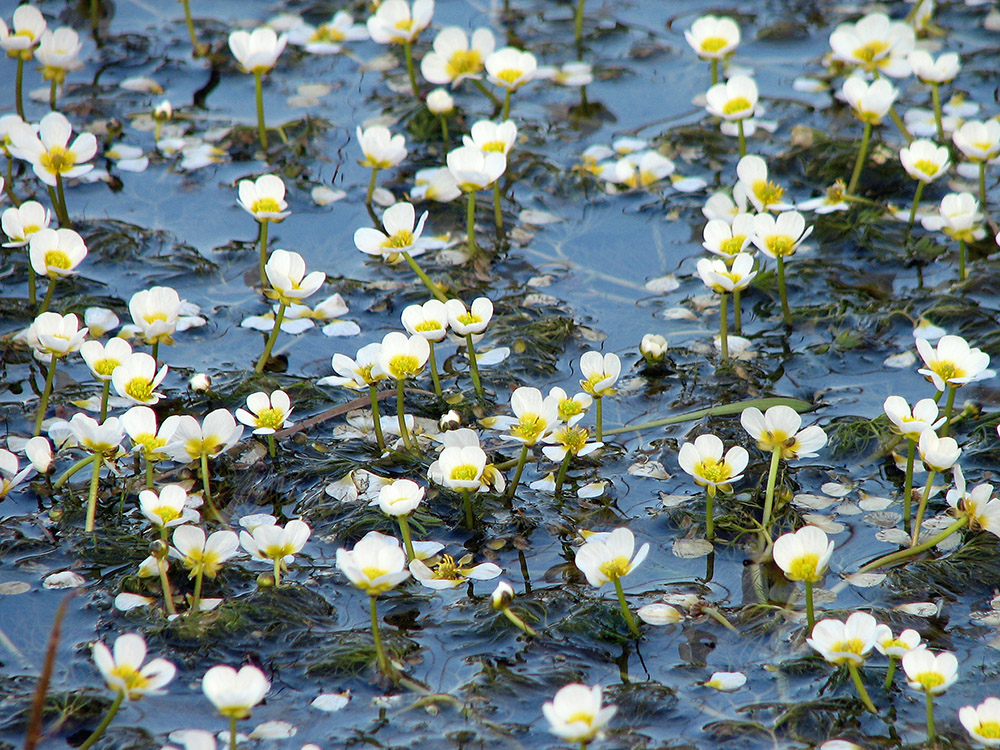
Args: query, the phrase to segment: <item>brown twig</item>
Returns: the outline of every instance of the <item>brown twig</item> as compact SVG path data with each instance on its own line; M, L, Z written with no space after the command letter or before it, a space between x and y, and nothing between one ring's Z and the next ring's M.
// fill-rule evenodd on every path
M33 750L37 745L41 735L44 706L48 688L56 658L58 645L61 635L61 626L68 604L79 592L73 591L63 598L56 612L48 641L44 663L32 701L31 712L25 737L24 750Z

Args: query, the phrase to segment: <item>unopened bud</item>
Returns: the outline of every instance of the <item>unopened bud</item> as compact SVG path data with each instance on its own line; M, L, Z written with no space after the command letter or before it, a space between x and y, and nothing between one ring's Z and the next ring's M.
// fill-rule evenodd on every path
M501 580L492 594L492 605L495 610L503 610L510 606L514 597L514 592L512 587L506 582Z
M204 373L197 373L189 379L189 387L192 391L197 393L208 392L211 388L211 377Z
M654 334L645 334L642 339L640 345L640 352L649 364L661 362L667 353L668 347L668 342L662 335Z
M152 557L158 560L162 560L166 558L169 552L169 546L162 540L154 540L149 547L149 552Z
M426 100L426 105L431 112L438 115L445 115L453 111L454 107L454 101L449 92L442 88L437 88L428 93Z
M152 114L154 121L162 123L172 119L172 106L169 100L164 100L154 107Z
M439 419L439 426L442 431L446 431L458 429L461 425L461 418L457 411L451 409Z

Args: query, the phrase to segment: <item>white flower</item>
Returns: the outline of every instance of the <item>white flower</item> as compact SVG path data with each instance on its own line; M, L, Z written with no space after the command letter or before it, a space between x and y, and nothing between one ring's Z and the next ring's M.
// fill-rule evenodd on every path
M1000 152L1000 123L995 118L984 121L967 121L951 134L953 141L965 157L971 161L982 162L994 159Z
M462 192L450 170L446 167L440 167L419 170L414 176L414 188L409 192L412 201L431 200L446 203L451 201L460 196Z
M424 488L411 480L405 479L399 479L381 487L377 499L372 500L371 505L376 505L387 515L397 517L412 513L422 502L425 492Z
M662 603L653 603L639 608L636 613L645 623L655 626L660 626L679 623L682 619L681 613L674 607L668 604Z
M391 332L383 338L378 354L378 362L380 369L390 377L398 381L419 375L429 358L430 346L426 339L418 335L408 337L404 334L399 332Z
M766 213L760 214L754 217L754 232L752 241L764 254L771 258L788 257L795 253L798 247L813 232L813 226L806 227L804 217L797 211L786 211L781 213L776 217Z
M258 74L266 72L273 68L286 45L287 38L285 34L279 35L272 29L268 27L256 28L252 33L242 30L230 33L228 40L229 47L242 70L248 73Z
M758 100L758 89L753 79L748 76L738 75L732 77L725 82L714 85L706 92L706 108L708 113L727 121L741 120L752 117Z
M915 140L900 150L900 160L906 172L915 179L924 183L930 183L945 173L950 165L950 159L947 147L938 145L931 140Z
M324 284L326 277L325 272L313 271L307 275L305 262L301 255L295 252L278 249L272 252L265 266L265 274L272 289L274 297L280 302L288 305L311 296Z
M340 52L345 41L357 41L369 39L369 34L366 26L362 24L355 24L352 16L347 11L338 11L329 21L314 27L308 24L302 23L295 26L288 30L288 41L294 45L303 46L307 52L321 55L336 54Z
M724 260L715 260L704 258L698 260L697 267L698 275L709 288L718 293L724 293L742 290L748 287L757 274L752 268L754 264L754 257L749 253L741 252L732 257L732 266L728 266Z
M240 544L253 558L280 561L286 566L294 562L294 555L300 552L311 534L310 526L302 520L295 519L288 522L284 527L274 524L259 524L250 531L240 531Z
M459 490L479 490L482 484L482 478L487 462L487 456L484 450L477 446L448 446L443 449L436 463L436 470L432 478L450 489Z
M460 336L483 333L492 318L493 312L493 303L488 297L478 297L467 310L462 300L450 299L445 303L449 324L454 333Z
M554 697L553 701L543 704L543 713L549 724L549 732L570 743L579 743L585 746L590 740L602 738L604 732L604 728L615 714L618 708L614 705L602 707L602 690L600 685L590 686L577 683L571 683L561 688Z
M223 563L239 552L239 539L235 533L229 530L216 531L206 538L205 532L200 526L183 525L175 528L172 538L173 545L170 549L170 556L181 561L190 571L189 577L194 578L201 574L210 578L215 578Z
M124 436L123 429L118 418L112 417L101 423L82 413L76 413L71 419L68 424L77 442L92 453L106 454L116 450Z
M586 577L590 585L599 588L609 582L613 582L629 574L644 561L649 551L649 543L644 543L636 553L634 534L626 527L616 529L606 536L593 536L578 549L575 556L575 565Z
M888 113L899 93L886 79L880 78L869 84L858 76L853 75L846 78L842 86L842 93L857 118L863 122L875 125L880 124L882 120Z
M963 513L969 518L970 526L973 530L986 530L1000 537L1000 500L992 498L993 489L992 485L984 483L978 485L970 491L966 492L966 485L964 475L960 466L955 464L953 473L954 477L955 487L947 493L946 499L950 506L958 512Z
M813 425L800 431L801 421L800 415L788 406L778 405L770 408L763 414L755 407L749 407L743 410L740 420L743 427L757 442L758 447L764 452L781 451L782 458L787 459L812 457L826 444L827 436L820 426Z
M404 0L385 0L367 21L367 26L371 39L376 42L382 44L412 42L418 37L420 32L429 25L434 11L434 0L414 0L412 7Z
M931 215L923 217L921 222L925 229L933 231L940 231L957 240L967 243L982 239L987 235L985 229L982 225L983 215L979 209L979 201L970 193L949 193L944 196L939 207L938 215Z
M129 300L129 310L134 323L139 329L141 337L148 345L158 342L172 344L172 335L176 331L183 303L178 294L173 288L157 286L150 289L137 292Z
M935 83L939 84L953 80L957 75L961 68L958 55L954 53L944 53L935 60L929 53L923 50L914 50L907 56L907 61L915 75L924 83Z
M596 397L600 397L613 394L615 385L620 377L621 369L621 362L619 357L613 353L602 354L595 351L587 351L580 358L580 372L584 379L580 380L580 386L587 393Z
M108 340L106 344L99 341L89 340L84 342L80 348L81 355L94 377L103 382L110 381L114 370L132 355L132 349L128 342L117 337Z
M557 386L550 389L548 397L555 399L557 404L557 413L560 420L569 426L573 426L582 419L586 412L593 402L593 397L586 393L581 392L569 397L565 390Z
M959 711L959 717L962 724L973 739L988 747L1000 747L1000 698L990 697L976 707L970 706L964 706Z
M533 79L537 70L537 59L530 53L511 47L505 47L490 54L485 61L485 69L491 82L505 89L512 91L516 90Z
M740 42L741 38L739 27L731 18L707 15L699 18L684 33L686 40L700 58L707 59L724 59L733 53Z
M706 225L703 231L703 246L710 252L728 259L743 251L750 244L753 234L753 215L749 213L740 213L728 219L711 219Z
M913 48L915 41L913 29L904 23L891 21L884 13L871 13L853 24L840 24L829 37L834 59L853 65L859 66L869 73L877 71L893 77L904 77L910 74L910 67L906 60L907 56Z
M67 117L57 112L51 112L40 120L37 136L31 128L15 130L12 134L11 154L32 163L33 172L48 185L56 187L58 174L63 180L84 175L93 169L93 165L85 163L95 157L97 145L95 136L90 133L82 133L70 144L72 129Z
M235 413L236 418L243 424L255 428L252 434L268 435L293 424L288 419L293 410L288 395L283 391L277 390L268 394L264 392L256 392L248 396L246 401L247 409L237 409Z
M144 490L139 493L139 508L142 515L158 528L171 528L187 523L197 524L200 520L200 514L190 504L187 492L181 485L172 484L162 487L158 493L152 490Z
M77 32L70 27L62 27L52 31L47 29L42 35L38 47L35 52L35 57L42 65L43 79L63 83L68 72L78 70L84 65L78 57L84 45Z
M758 212L773 211L783 211L791 208L791 205L783 201L784 189L768 179L768 167L761 157L754 155L748 155L741 158L737 165L738 186L741 191L741 195L737 197L737 203L744 202L748 199Z
M133 450L142 450L147 461L157 461L165 459L167 455L162 451L172 438L181 417L176 415L168 416L158 428L155 412L147 406L133 406L121 416L121 425L133 444Z
M52 446L48 438L41 436L36 436L27 440L23 450L35 471L41 474L47 474L51 466L53 458ZM16 461L13 469L10 473L12 479L26 476L26 471L19 474L16 470ZM6 489L0 495L6 494Z
M36 201L23 201L20 206L7 208L0 219L0 226L10 242L4 243L3 247L19 247L29 244L31 237L42 229L48 228L51 220L50 212L41 204Z
M11 34L8 30L5 23L0 22L0 45L10 57L19 58L26 61L32 59L33 51L40 41L42 35L48 26L41 12L33 6L26 3L19 6L13 13Z
M285 198L285 185L281 178L275 175L265 174L254 180L241 180L238 184L238 204L258 221L266 221L279 222L289 215Z
M920 457L925 465L937 472L942 472L951 468L961 456L962 450L958 445L956 440L950 437L940 437L932 430L926 430L920 434L917 446Z
M253 707L260 703L269 691L270 685L263 672L257 667L250 665L243 666L239 671L225 665L219 665L208 669L202 680L202 691L224 717L247 718Z
M732 446L723 458L724 443L714 434L705 434L697 437L693 443L685 442L679 449L678 462L682 470L692 476L697 485L707 487L713 495L716 487L721 487L726 491L731 484L741 479L749 457L748 452L740 446Z
M237 443L243 434L243 425L237 425L231 413L223 407L209 413L200 424L195 417L187 415L178 417L170 442L165 447L165 452L175 461L186 462L198 460L204 455L214 457L227 450Z
M407 558L397 539L372 531L365 535L351 551L340 547L336 554L336 565L352 583L370 596L377 596L396 587L410 576L410 571L406 568Z
M27 334L27 341L37 353L44 356L49 355L62 356L79 350L88 332L86 328L80 330L77 316L71 313L64 316L54 312L45 312L38 315L29 328Z
M549 444L542 448L543 454L552 461L560 462L564 459L567 453L577 456L583 457L602 447L604 442L589 442L590 433L588 429L568 425L558 426L542 437L542 441ZM571 404L573 400L561 400L560 407Z
M540 389L522 386L515 389L511 396L511 407L514 417L497 417L494 425L509 432L509 439L528 445L533 445L558 423L558 398L551 396L543 398Z
M747 206L748 192L745 185L737 184L731 197L723 192L713 193L706 201L702 208L702 213L708 221L722 220L731 225L737 216L747 212ZM763 178L766 182L767 167L761 158L759 163L752 161L747 164L755 164L754 171L758 172L761 165L763 166ZM748 178L755 179L760 175L756 174L752 175L748 174Z
M365 158L360 163L361 165L378 169L388 169L400 163L407 155L404 136L400 134L393 136L385 126L373 126L363 130L359 126L356 131L358 141Z
M575 86L586 86L592 84L594 79L592 66L587 62L565 62L560 67L548 66L543 66L536 69L535 77L539 79L548 79L559 85L570 87Z
M482 563L472 567L467 567L467 563L471 561L471 554L456 562L451 555L443 555L439 561L431 567L419 559L412 560L409 564L409 569L416 580L426 587L435 590L442 590L456 587L470 580L491 580L497 577L504 571L494 563Z
M731 692L739 689L746 683L747 679L746 675L740 672L715 672L708 681L704 682L704 686L712 688L722 692Z
M600 172L600 176L612 183L624 185L629 188L648 187L673 174L676 168L674 162L656 151L646 151L638 154L629 154L610 165Z
M399 253L412 251L418 243L428 214L425 210L417 222L413 205L407 202L399 202L386 209L381 219L386 232L368 227L358 228L354 235L354 241L357 248L366 254L390 258Z
M495 50L495 40L492 31L486 28L478 28L472 33L471 43L464 30L456 26L448 26L439 31L433 42L433 51L426 54L421 61L420 70L426 80L433 84L450 84L454 86L466 78L476 76L483 71L485 59Z
M833 541L829 541L825 532L814 526L806 526L793 533L786 533L775 540L773 551L774 562L780 567L788 579L794 581L804 581L814 583L822 579L835 546Z
M161 658L154 659L144 666L147 648L144 638L140 634L129 633L118 636L113 646L113 653L101 642L94 642L92 649L94 661L110 689L121 693L129 700L138 699L145 695L161 694L165 692L163 688L172 681L176 673L176 667L170 662Z
M876 643L877 622L870 614L863 612L854 612L845 622L833 619L823 619L814 626L811 636L805 640L811 647L822 655L824 659L834 665L849 664L860 665Z
M421 305L416 304L407 306L401 314L401 323L410 335L419 335L431 342L437 342L442 340L446 337L449 322L447 308L443 302L433 299Z
M455 101L448 91L442 88L436 88L428 93L425 102L429 111L438 115L446 115L452 112L455 107Z
M912 629L904 629L898 637L894 637L889 626L880 623L876 629L876 639L875 648L884 655L897 658L901 657L910 651L920 646L921 638L918 632Z
M926 339L916 338L916 347L926 367L917 371L933 383L937 391L944 391L946 386L957 387L994 376L995 372L988 368L990 361L989 355L977 348L970 347L963 337L953 335L945 335L938 342L935 350Z
M639 347L640 352L648 362L657 362L661 360L666 356L668 349L668 343L665 337L661 335L648 333L643 335Z
M501 177L506 169L507 164L505 155L497 152L484 152L474 147L464 146L455 149L447 154L446 161L447 167L458 186L464 192L474 192L487 187Z
M907 676L909 685L912 689L922 691L932 695L938 695L943 693L957 680L958 661L954 654L946 651L935 655L926 649L914 649L903 655L901 661L902 666Z
M382 343L371 343L358 350L355 360L339 353L332 356L332 367L339 375L326 377L317 382L321 385L331 385L347 387L356 390L365 390L370 386L387 377L378 363Z
M513 121L509 120L498 123L487 120L480 120L473 124L469 136L463 136L463 144L468 147L474 147L484 152L496 152L508 155L516 142L518 133L516 125Z
M915 441L925 430L935 430L944 423L945 417L938 418L939 410L936 402L932 399L922 399L915 404L911 413L910 407L903 397L892 395L885 400L883 407L894 432Z
M131 354L123 360L119 366L114 369L111 376L111 381L116 392L121 396L136 404L155 405L163 395L155 391L167 374L168 368L165 364L157 372L156 363L152 356L141 352Z
M0 449L0 499L6 497L8 493L25 480L34 469L34 464L30 465L23 470L19 471L19 462L17 456L13 453L5 449Z

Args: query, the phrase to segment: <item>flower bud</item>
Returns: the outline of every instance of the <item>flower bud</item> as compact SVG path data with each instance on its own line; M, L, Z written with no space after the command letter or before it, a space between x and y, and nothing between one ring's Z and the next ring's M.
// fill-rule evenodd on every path
M514 592L511 586L507 582L500 580L492 595L492 607L496 610L503 610L509 607L513 600L514 596Z
M152 557L158 560L165 560L169 552L169 546L162 540L154 540L149 547L149 552Z
M439 419L439 426L442 431L446 431L458 429L461 425L461 418L457 411L451 409Z
M152 117L156 122L166 122L172 118L172 106L169 100L164 100L153 108Z
M454 108L454 101L451 95L444 88L437 88L428 93L426 100L427 107L433 113L439 115L446 115L452 112Z
M656 334L645 334L642 339L640 345L640 352L649 364L661 362L664 358L668 349L668 342L663 336Z
M189 379L189 388L194 392L199 393L211 391L211 377L204 373L197 373Z

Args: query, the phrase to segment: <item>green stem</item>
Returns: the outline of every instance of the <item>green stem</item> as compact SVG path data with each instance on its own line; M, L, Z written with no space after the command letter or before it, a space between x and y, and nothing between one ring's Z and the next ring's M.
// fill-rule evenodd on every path
M56 101L57 103L57 88L58 84L55 78L53 78L50 83L49 100L50 108L53 112L57 110Z
M930 82L935 121L939 143L944 144L946 141L943 127L941 106L939 90L939 84L936 82Z
M924 181L918 181L917 187L915 192L913 201L908 219L907 231L912 230L915 221L917 210L925 185Z
M948 436L957 389L958 387L948 384L948 394L944 411L945 422L942 424L940 436L943 437Z
M509 119L510 108L511 104L512 93L512 89L507 88L505 91L501 120L505 121Z
M88 750L101 738L116 715L124 699L125 695L124 691L119 691L116 696L103 720L90 736L79 746L78 750Z
M718 58L713 58L710 60L711 74L711 85L715 86L718 82L719 74L719 62Z
M501 610L503 615L512 623L526 634L532 636L537 635L537 632L520 617L511 611L509 607L506 607Z
M464 512L464 520L466 528L470 530L474 529L475 525L475 518L471 498L471 490L467 489L462 489Z
M567 450L562 460L556 477L554 493L555 498L561 498L563 485L568 468L569 463L573 454Z
M260 143L263 150L266 153L268 146L267 136L264 113L262 86L262 71L254 71L256 103L258 126L258 131Z
M267 260L267 253L269 221L265 219L260 222L259 243L259 272L262 291L268 288L268 280L266 274L265 268Z
M916 441L908 439L908 447L903 499L903 515L904 529L908 534L911 529L911 519L912 515L911 510L912 503L913 473L915 457Z
M847 666L849 670L857 692L860 698L868 710L873 713L877 712L872 702L862 681L857 665L849 662Z
M933 698L932 693L928 690L925 691L926 703L926 714L927 728L928 742L933 742L936 738L933 710Z
M37 303L36 280L36 274L33 267L29 261L28 270L28 297L30 306L34 307Z
M101 453L94 453L92 458L93 466L91 480L89 489L85 531L89 533L94 531L96 515L96 509L98 489L102 459Z
M45 296L37 314L40 314L47 311L51 303L56 282L56 278L51 276L50 276Z
M596 441L601 442L603 439L603 397L599 395L595 395L595 437Z
M172 615L176 615L176 609L173 600L171 587L169 581L166 563L163 559L158 559L157 564L163 597L168 614Z
M902 136L906 139L907 143L910 144L914 140L912 135L907 128L903 120L897 112L894 105L890 105L889 112L890 117Z
M204 571L203 566L199 565L196 574L194 592L192 598L191 607L189 614L194 613L198 613L200 610L201 595Z
M414 561L416 558L412 544L411 534L406 514L397 516L397 520L403 540L407 556L408 561Z
M408 76L412 91L415 98L420 102L421 97L415 74L415 69L413 57L412 44L412 40L407 40L403 43Z
M585 0L579 0L576 9L574 23L574 35L575 43L578 53L578 59L582 59L582 34L583 16Z
M720 305L720 333L721 355L721 361L725 362L729 359L728 336L728 323L727 300L727 293L722 291Z
M889 655L889 665L883 687L886 691L890 690L892 685L897 661L896 657Z
M404 398L404 388L405 378L400 378L396 380L397 399L397 416L399 431L406 449L412 449L413 447L410 436L405 423Z
M151 355L153 358L156 365L159 366L158 352L159 346L159 339L153 341L151 348Z
M485 86L481 79L477 78L471 78L473 83L490 101L494 107L500 107L501 103L494 93Z
M58 202L57 210L60 226L64 228L72 228L72 223L69 217L65 195L63 179L61 173L57 172L55 176L56 184L56 194Z
M274 325L266 341L265 347L263 352L255 367L255 373L262 373L268 361L282 323L287 305L283 302L279 302L279 306L275 318Z
M146 489L153 489L153 475L154 463L148 455L145 458L145 475Z
M979 162L979 184L980 204L985 214L986 211L986 180L985 176L986 168L986 162L984 160Z
M741 158L746 156L746 140L744 126L744 119L737 120L738 130L739 153Z
M14 206L20 206L21 202L14 190L13 181L13 157L8 154L6 160L6 179L4 189ZM34 300L32 297L32 304L34 304Z
M219 512L214 502L210 487L210 476L208 460L208 454L203 451L200 457L200 463L205 505L210 510L209 516L216 520L220 518Z
M380 170L378 167L373 167L365 200L365 205L370 205L372 201L372 197L376 186L377 175Z
M435 349L435 342L431 341L428 341L429 347L429 355L428 360L430 367L432 381L435 394L438 398L442 398L442 389L437 369Z
M446 115L439 116L445 154L450 150L450 139Z
M777 270L780 300L782 312L783 323L787 326L791 326L792 322L790 310L787 297L787 290L785 276L784 257L781 255L777 255Z
M918 545L891 553L861 567L856 573L864 573L894 562L901 561L932 548L954 533L968 524L968 516L963 516L950 526L932 538Z
M111 381L106 379L103 383L101 404L100 413L100 422L103 423L107 417L108 403L110 392Z
M271 459L274 459L276 455L276 442L273 433L267 435L268 449L269 455Z
M959 277L960 281L965 281L967 275L966 272L966 263L967 251L966 244L963 240L959 240Z
M799 412L807 411L814 407L811 403L798 399L783 397L769 397L723 404L696 410L669 417L611 429L603 431L605 436L610 435L674 425L690 421L695 421L711 416L723 416L739 414L746 408L753 406L765 410L776 405L785 405Z
M706 486L706 538L710 543L714 541L715 536L714 523L714 502L716 491L714 486Z
M73 475L91 463L93 459L89 454L88 456L78 461L64 472L56 481L53 486L55 490L59 490Z
M466 340L468 355L470 363L470 373L474 386L475 390L480 401L484 401L484 393L482 388L475 349L474 348L473 335L470 333L465 336Z
M185 14L185 19L190 39L192 44L193 54L195 57L199 57L203 52L203 47L198 42L194 27L190 9L189 0L182 0Z
M237 718L235 714L231 714L229 717L229 750L237 750L237 732L236 728L237 724Z
M512 502L515 496L528 455L529 451L529 445L524 443L520 454L517 463L514 476L506 495L509 502Z
M813 582L810 580L804 580L805 590L806 605L807 615L807 631L811 634L815 624L815 622L813 588Z
M503 230L503 220L501 206L501 192L498 178L498 180L493 182L493 193L494 215L495 224L498 236L502 234Z
M280 582L282 562L282 556L276 556L273 561L273 570L274 586L276 587L280 586Z
M853 195L857 186L867 154L869 146L872 130L872 124L865 121L861 143L853 171L846 191L848 195Z
M929 498L936 472L933 468L928 468L927 478L925 488L918 505L912 531L911 544L911 548L917 545L921 526L927 503Z
M23 81L24 59L18 54L15 86L16 108L17 112L21 119L26 121L23 103Z
M769 528L773 506L773 500L776 481L781 455L781 448L777 447L772 452L767 482L764 509L762 519L762 526L765 530Z
M477 253L477 247L475 237L475 191L468 191L466 220L467 226L467 250L470 258L474 257Z
M734 330L735 335L741 335L742 331L741 328L741 294L742 290L738 289L733 291Z
M52 354L43 390L36 415L33 436L38 436L40 433L48 401L51 394L58 356Z
M640 638L640 632L633 616L627 604L621 582L620 577L616 577L613 582L615 586L616 592L622 613L626 619L630 631L635 638Z
M380 420L380 412L378 402L377 390L375 384L369 384L369 398L371 403L374 429L379 450L385 452L385 443Z
M377 596L370 596L370 605L371 625L374 644L376 651L377 667L384 674L391 677L392 676L387 658L384 652L378 624L377 607Z
M413 271L435 297L442 302L446 302L448 298L436 283L432 281L415 260L408 251L402 251L401 254Z

